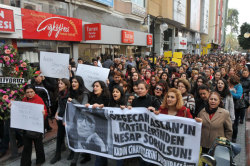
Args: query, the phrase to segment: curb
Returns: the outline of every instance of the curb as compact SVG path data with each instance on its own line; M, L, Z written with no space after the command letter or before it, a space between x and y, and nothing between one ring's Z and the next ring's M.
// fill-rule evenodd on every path
M250 110L248 107L246 114L246 130L245 134L246 144L246 165L250 165Z

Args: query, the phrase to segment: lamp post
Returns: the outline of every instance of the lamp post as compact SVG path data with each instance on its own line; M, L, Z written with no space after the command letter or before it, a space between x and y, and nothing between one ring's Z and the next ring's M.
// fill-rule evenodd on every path
M144 20L144 24L145 24L145 20L147 17L148 21L148 27L150 23L150 27L151 25L150 31L153 35L153 43L151 51L151 53L153 60L153 66L155 63L155 53L156 55L155 50L155 38L156 40L155 35L155 31L156 21L160 19L162 19L162 22L163 22L163 18L164 19L162 16L158 16L152 19L152 21L149 20L150 18L149 14ZM163 31L167 30L168 26L166 23L163 23L162 24L160 26L161 31Z

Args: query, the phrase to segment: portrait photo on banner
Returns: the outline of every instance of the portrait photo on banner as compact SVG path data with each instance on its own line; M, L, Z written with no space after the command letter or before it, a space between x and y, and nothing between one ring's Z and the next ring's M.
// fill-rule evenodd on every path
M95 109L83 107L76 107L72 104L68 104L69 109L67 109L66 116L66 130L68 138L68 144L71 149L77 152L82 152L82 150L86 150L93 151L101 153L108 153L108 144L110 144L108 140L108 136L110 132L108 132L108 121L106 118L104 109Z

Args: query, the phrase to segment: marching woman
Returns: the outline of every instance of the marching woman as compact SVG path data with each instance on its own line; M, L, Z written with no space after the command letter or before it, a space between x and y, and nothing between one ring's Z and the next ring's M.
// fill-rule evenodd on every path
M54 164L61 159L61 147L64 146L65 146L64 140L65 134L65 127L63 124L63 118L65 111L66 106L69 95L70 82L68 79L64 78L60 79L59 78L58 85L59 94L58 97L58 108L55 117L57 120L58 129L57 132L57 140L56 149L56 153L54 157L50 162L52 164Z
M122 87L117 85L113 87L112 95L111 104L110 102L110 107L114 107L125 108L125 95ZM124 164L124 160L117 160L117 164L115 165L119 166L123 166Z
M84 105L88 103L88 93L89 93L86 87L85 86L83 79L80 76L76 76L72 78L71 83L70 91L68 101L73 103L76 104L80 104ZM72 150L68 158L69 160L73 158L73 160L71 162L71 166L76 166L77 161L80 153L73 153ZM88 153L84 154L84 158L81 162L81 163L84 162L84 163L90 160L91 160L90 154L86 154ZM75 136L70 136L73 137Z
M138 83L138 98L134 99L132 102L132 107L130 106L127 107L130 109L133 107L146 107L148 110L153 112L159 109L161 103L159 99L157 97L149 95L148 93L149 89L149 85L146 82L142 81ZM143 166L148 166L152 164L147 162L140 160L140 165Z
M101 108L110 106L110 95L108 87L107 87L103 81L95 81L93 84L93 92L90 93L90 96L89 103L84 106L89 107L89 105L93 105L92 108ZM98 156L96 156L95 166L107 166L107 158Z
M221 100L220 95L216 92L211 92L208 101L208 105L203 109L199 112L198 117L202 119L201 142L202 149L202 153L207 153L211 147L214 141L217 137L225 137L230 140L231 140L232 132L232 123L230 118L229 111L226 110L220 107L221 104Z
M138 98L134 99L132 103L132 107L145 107L149 109L151 111L158 110L160 106L161 103L159 99L154 96L152 96L148 94L149 88L148 84L145 83L147 82L142 81L138 83L138 88L137 95L138 93Z
M187 79L180 78L178 81L177 85L182 95L183 102L184 106L188 108L193 116L194 118L195 106L195 100L193 96L194 95L189 94L189 92L191 88L191 86Z
M33 136L29 134L32 131L24 131L23 140L24 146L21 158L21 166L30 166L31 164L32 145L32 142L34 142L34 144L36 152L36 166L45 162L45 156L43 142L42 143L43 138L43 134L41 133L37 133L33 132L34 134ZM40 104L44 106L44 109L43 112L45 118L47 115L47 111L46 106L43 101L42 98L37 95L35 90L35 86L34 86L30 84L24 87L25 96L22 101L31 103Z
M233 76L230 76L228 81L229 83L229 88L231 93L233 97L234 103L235 116L235 120L233 125L233 129L232 142L236 142L238 131L238 125L240 117L240 113L245 109L244 105L245 104L239 101L242 100L243 100L243 88L241 84L240 83L240 78L231 72L231 75ZM233 69L232 67L231 69Z
M162 103L159 109L154 111L155 114L160 114L158 113L164 114L176 116L189 118L193 118L191 112L190 114L190 110L184 106L184 104L180 90L179 90L175 88L171 88L167 93L164 98Z
M220 95L224 105L224 109L228 111L229 111L231 120L233 124L235 118L234 107L234 103L232 95L231 95L227 81L224 79L222 78L218 80L216 87L216 89L215 89Z

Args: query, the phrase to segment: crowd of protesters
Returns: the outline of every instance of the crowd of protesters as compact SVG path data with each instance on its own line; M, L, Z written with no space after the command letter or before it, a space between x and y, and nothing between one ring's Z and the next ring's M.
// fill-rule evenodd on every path
M63 118L67 101L74 103L82 104L86 106L93 105L93 108L112 107L128 108L137 107L146 107L150 111L156 114L165 114L195 119L198 123L202 123L202 127L201 144L203 153L207 153L215 138L219 136L225 137L233 142L236 142L238 131L238 125L243 124L246 110L248 106L250 84L248 60L248 56L238 55L211 54L203 56L193 55L185 55L182 59L182 65L178 67L177 63L172 61L168 62L161 57L157 58L155 63L152 62L152 58L146 57L121 56L112 60L110 56L103 62L101 57L93 59L91 63L85 62L80 57L76 63L74 59L70 59L70 79L58 79L43 77L37 70L35 77L25 89L26 96L23 101L28 102L32 102L44 104L45 108L44 115L45 132L49 132L51 128L48 122L50 118L54 117L57 121L58 128L56 146L56 154L49 163L54 164L61 159L61 152L66 149L65 142L65 128ZM24 146L21 161L21 166L27 166L31 165L32 140L34 142L37 156L36 165L44 163L45 158L42 140L42 134L36 138L30 138L28 133L12 130L6 122L0 121L0 157L4 156L10 147L13 158L17 156L17 147ZM85 87L83 79L79 76L75 75L77 68L77 64L86 64L110 69L109 76L107 82L97 80L93 84L93 91L89 92ZM71 166L77 165L78 158L82 158L80 162L83 164L91 160L91 155L86 153L82 154L70 151L67 160L71 160ZM107 158L96 156L95 166L103 166L107 165ZM117 160L117 165L121 166L125 164L124 160ZM149 165L151 164L141 161L139 165ZM244 106L239 105L243 100Z

